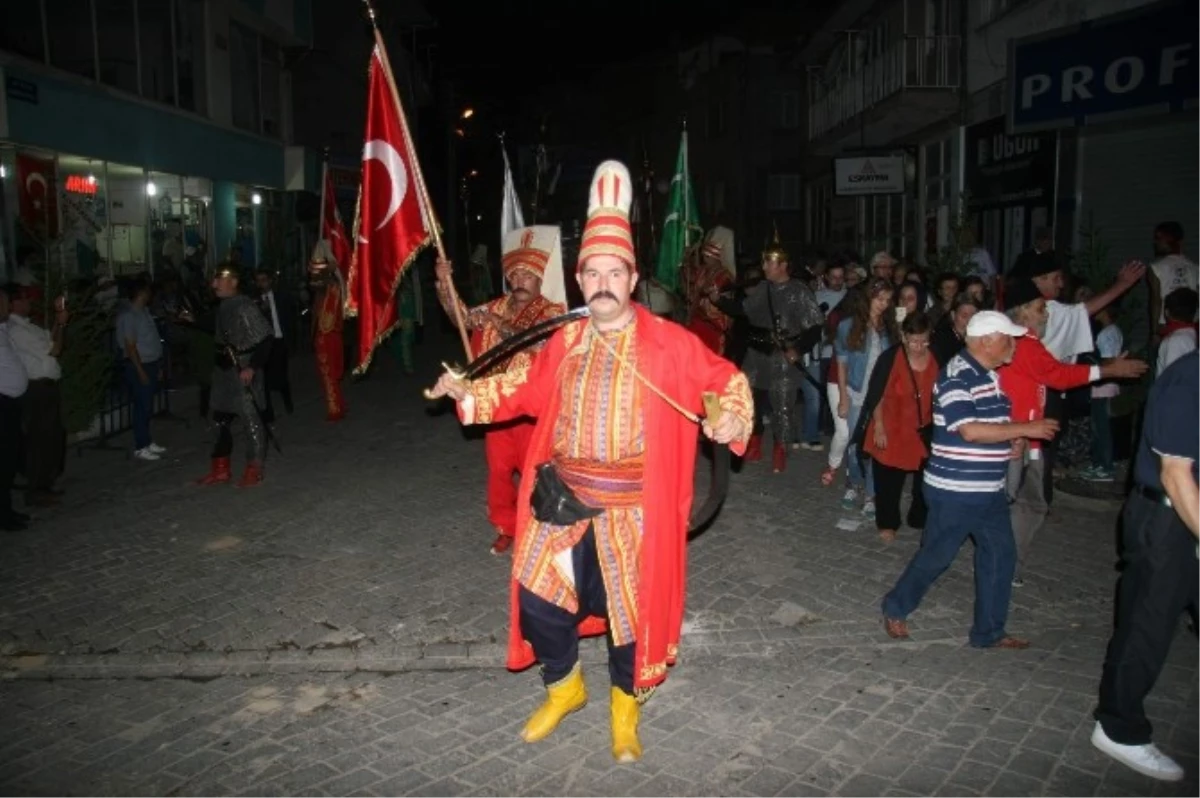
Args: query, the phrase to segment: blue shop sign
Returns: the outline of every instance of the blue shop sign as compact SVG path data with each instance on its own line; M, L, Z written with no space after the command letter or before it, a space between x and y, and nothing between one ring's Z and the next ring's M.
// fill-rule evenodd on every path
M1008 130L1012 133L1082 125L1151 114L1174 112L1195 108L1198 94L1198 31L1200 20L1197 0L1172 0L1010 41L1008 85Z

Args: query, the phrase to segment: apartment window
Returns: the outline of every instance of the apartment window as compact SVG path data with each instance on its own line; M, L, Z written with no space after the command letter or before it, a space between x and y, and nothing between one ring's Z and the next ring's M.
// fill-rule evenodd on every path
M236 127L257 133L261 131L260 114L259 38L256 33L236 23L231 22L229 43L232 110L232 121Z
M862 224L858 247L865 256L877 251L886 250L896 257L906 255L908 250L907 199L906 195L874 195L860 198L862 218Z
M94 0L95 4L97 29L96 34L99 49L100 81L105 84L134 94L138 93L137 28L135 22L136 8L134 0Z
M39 3L12 0L0 4L0 49L15 53L36 61L45 61L41 8Z
M176 0L175 31L176 47L175 58L178 77L179 97L179 107L202 114L207 114L207 88L205 78L205 0Z
M801 117L801 100L800 93L796 91L781 91L776 94L777 112L777 123L780 128L790 130L799 129Z
M261 106L262 110L261 131L265 136L281 137L282 96L281 83L282 68L280 48L274 43L262 38L261 43L260 79L261 85Z
M832 186L827 183L809 187L809 214L808 243L823 245L828 244L832 237Z
M46 23L49 41L49 61L53 66L90 79L95 79L95 51L93 34L91 0L45 0ZM18 2L6 2L5 5L22 4Z
M725 102L714 102L708 106L707 113L707 134L708 138L716 138L725 134L726 130L726 123Z
M952 173L952 138L947 138L937 142L923 146L926 200L932 206L949 203L951 199Z
M768 194L767 205L769 211L786 211L797 210L801 208L800 176L796 174L777 174L768 176Z
M985 25L1000 17L1012 9L1022 4L1025 0L978 0L979 8L979 25Z
M173 47L173 33L172 4L165 2L137 2L142 82L141 87L143 97L171 105L176 104L175 65Z

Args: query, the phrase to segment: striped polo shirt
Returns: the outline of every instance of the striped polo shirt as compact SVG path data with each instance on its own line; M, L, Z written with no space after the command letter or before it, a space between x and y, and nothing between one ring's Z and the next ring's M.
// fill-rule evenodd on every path
M940 373L934 389L932 451L925 470L925 486L941 492L960 494L991 494L1004 489L1011 446L1011 442L991 443L967 442L961 436L959 429L966 423L1010 423L1011 407L1009 399L1002 393L996 373L983 367L965 350L952 358Z

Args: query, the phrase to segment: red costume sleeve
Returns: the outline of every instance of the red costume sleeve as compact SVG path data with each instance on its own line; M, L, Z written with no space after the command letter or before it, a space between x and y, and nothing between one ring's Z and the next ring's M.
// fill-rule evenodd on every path
M1011 367L1020 372L1027 378L1057 391L1065 391L1088 384L1090 380L1091 367L1087 365L1064 364L1052 356L1042 342L1034 338L1026 337L1018 340L1018 357L1014 357Z
M541 415L555 386L554 378L563 354L562 331L558 331L550 340L542 351L526 362L530 365L524 366L515 363L503 372L471 383L469 392L474 402L458 404L458 414L463 424L490 424L527 416L535 418Z

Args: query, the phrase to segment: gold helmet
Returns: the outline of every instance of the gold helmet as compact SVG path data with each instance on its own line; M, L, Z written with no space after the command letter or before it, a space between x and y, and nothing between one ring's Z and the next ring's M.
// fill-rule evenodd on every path
M789 260L788 254L780 242L777 224L773 223L774 231L773 241L762 253L763 260L772 260L784 262Z

